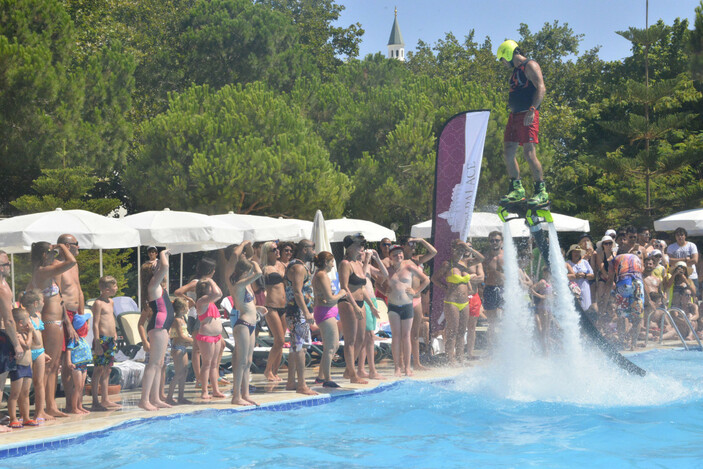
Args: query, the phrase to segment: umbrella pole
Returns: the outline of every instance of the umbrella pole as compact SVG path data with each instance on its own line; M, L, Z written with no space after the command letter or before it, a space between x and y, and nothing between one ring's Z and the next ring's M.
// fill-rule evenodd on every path
M11 263L12 277L12 290L13 298L16 298L15 291L15 275L14 258L14 254L10 254Z
M183 253L181 253L180 256L180 277L179 286L182 287L183 285Z
M101 247L99 250L100 274L101 279L103 276L103 251Z
M141 297L141 271L140 250L140 246L137 246L137 257L138 279L138 290L137 294L138 298L138 304L141 312L141 304L142 306Z

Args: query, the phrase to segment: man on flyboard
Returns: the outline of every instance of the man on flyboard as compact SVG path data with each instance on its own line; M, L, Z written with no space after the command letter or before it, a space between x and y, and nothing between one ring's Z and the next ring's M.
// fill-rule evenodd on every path
M514 40L506 40L498 47L497 54L498 60L513 71L510 81L509 99L508 104L511 112L504 135L504 158L508 173L511 179L508 192L499 203L503 207L527 202L528 208L541 208L549 205L549 198L543 179L542 167L537 157L536 150L539 128L539 107L545 95L546 90L540 66L536 61L526 58ZM535 184L533 197L526 201L526 194L520 179L519 169L516 159L516 154L519 146L523 147L524 156L530 167Z

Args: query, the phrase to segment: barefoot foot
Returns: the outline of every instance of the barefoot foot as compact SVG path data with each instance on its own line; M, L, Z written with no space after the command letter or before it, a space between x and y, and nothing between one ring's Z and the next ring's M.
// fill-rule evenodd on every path
M299 388L296 389L296 392L301 394L308 395L317 395L319 394L315 391L306 386L305 387Z
M357 376L358 377L351 378L350 381L351 383L362 384L368 384L368 380L361 378Z
M144 402L140 401L138 404L138 407L142 408L143 410L150 411L157 411L158 409L150 403L148 402Z

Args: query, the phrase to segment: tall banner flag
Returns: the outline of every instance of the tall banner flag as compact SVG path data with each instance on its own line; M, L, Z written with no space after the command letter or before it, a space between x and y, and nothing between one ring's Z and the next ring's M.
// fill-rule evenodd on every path
M478 110L459 113L447 121L439 135L436 160L434 206L432 232L433 243L439 253L434 257L433 268L439 268L442 262L450 258L450 244L453 239L467 240L477 192L487 128L490 115L489 110ZM445 321L443 310L444 290L432 284L432 301L430 317L430 326L432 331L443 330Z

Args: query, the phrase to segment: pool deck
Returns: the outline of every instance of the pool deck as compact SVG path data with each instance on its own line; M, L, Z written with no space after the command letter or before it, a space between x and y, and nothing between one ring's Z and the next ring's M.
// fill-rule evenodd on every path
M152 412L144 411L137 406L140 396L140 389L124 391L117 395L111 395L111 399L122 404L123 409L112 411L98 411L82 415L75 415L47 422L38 427L27 427L0 434L0 452L13 448L20 448L40 442L69 439L87 433L105 430L131 420L192 413L210 409L238 409L247 410L253 407L239 407L231 404L231 385L220 389L228 398L207 401L200 399L200 390L191 382L186 385L186 398L195 403L191 405L181 405ZM434 367L424 371L416 371L413 377L393 378L393 366L390 360L385 359L376 366L378 370L387 380L369 380L369 384L352 384L346 379L342 378L343 368L332 368L332 379L343 387L336 389L332 389L310 384L317 374L317 367L306 368L306 380L312 389L318 392L320 396L305 396L285 389L286 369L281 369L280 375L285 381L273 383L267 381L262 374L252 374L252 387L251 398L262 406L339 395L349 395L362 391L368 391L404 379L423 380L435 380L457 376L466 368L460 367ZM91 397L86 396L83 401L86 408L90 410ZM62 409L65 403L63 398L57 398L58 406ZM231 374L224 377L231 381Z
M210 409L235 409L248 410L253 407L238 407L231 404L231 386L223 386L221 390L228 398L207 401L200 399L200 390L191 382L186 385L186 398L195 403L191 405L181 405L152 412L144 411L137 406L140 396L140 389L124 391L117 395L112 395L111 399L122 404L123 409L112 411L98 411L82 415L75 415L47 422L38 427L27 427L0 434L0 454L14 448L22 448L39 443L71 439L87 433L98 432L134 420L192 413ZM343 368L332 368L332 379L343 387L336 389L332 389L311 385L312 389L318 392L319 396L305 396L285 389L286 370L282 367L280 374L284 381L273 383L267 381L262 374L252 374L252 387L251 398L263 406L288 403L317 398L327 399L331 396L351 395L359 392L368 391L405 379L424 381L458 377L466 367L433 367L426 370L416 371L413 377L393 378L393 363L387 358L376 365L378 370L387 380L369 380L369 384L352 384L342 377ZM623 352L624 356L659 348L681 348L681 341L669 341L661 345L651 341L646 348L640 348L635 352ZM309 385L315 378L317 371L316 367L306 368L306 378ZM91 397L87 396L83 399L85 407L90 410ZM473 366L481 366L482 360L468 362ZM57 401L61 409L66 402L60 397ZM224 377L231 381L231 374Z

